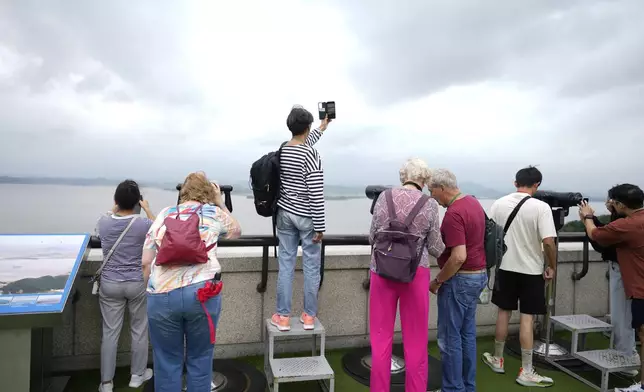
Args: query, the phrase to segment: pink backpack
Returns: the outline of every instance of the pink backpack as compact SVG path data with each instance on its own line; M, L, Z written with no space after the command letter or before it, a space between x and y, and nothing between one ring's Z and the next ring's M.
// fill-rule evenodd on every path
M203 205L201 204L192 212L189 207L180 212L178 204L176 217L172 218L169 216L164 219L164 223L166 230L157 254L155 262L156 265L185 265L202 264L208 262L208 251L212 249L215 245L214 243L208 246L205 243L201 238L200 231L200 224L203 223L203 213L199 218L199 212L201 212ZM180 219L180 214L191 215L185 220Z

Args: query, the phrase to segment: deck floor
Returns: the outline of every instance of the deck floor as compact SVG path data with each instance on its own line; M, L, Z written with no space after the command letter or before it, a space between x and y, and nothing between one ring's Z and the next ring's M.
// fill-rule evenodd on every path
M516 384L515 378L520 366L520 360L506 355L506 375L495 374L480 361L477 373L477 392L500 392L541 390L544 388L527 388ZM368 392L368 388L357 382L343 371L341 361L342 357L346 351L340 350L327 352L327 357L335 372L336 386L336 392ZM555 382L555 386L546 389L553 392L559 391L564 392L580 392L593 391L593 389L578 381L562 372L539 370L540 374L552 377ZM96 370L74 373L65 392L96 392L100 373ZM115 380L114 392L132 392L137 390L128 387L129 377L129 368L118 368ZM280 390L285 392L306 391L318 391L316 383L293 383L280 385ZM489 338L479 339L478 346L479 356L485 351L493 351L493 339ZM598 334L594 334L593 339L589 339L588 345L606 347L609 341ZM252 364L261 370L263 362L263 357L250 357L241 359ZM626 386L631 383L618 379L611 381L612 386ZM599 378L599 372L584 375L597 384ZM434 342L430 346L430 353L438 358L438 350Z

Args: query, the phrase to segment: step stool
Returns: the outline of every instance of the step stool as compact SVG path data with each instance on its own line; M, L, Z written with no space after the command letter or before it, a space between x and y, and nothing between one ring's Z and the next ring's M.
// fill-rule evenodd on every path
M572 332L571 345L571 355L576 358L601 371L601 386L597 386L589 381L564 367L548 356L546 351L546 361L571 376L591 387L602 392L608 392L609 373L631 370L639 370L640 364L636 357L628 356L616 350L612 349L613 345L612 325L588 315L576 315L553 316L550 319L552 327L559 327ZM578 343L579 337L589 333L596 333L610 332L610 348L601 350L578 351Z
M267 335L265 341L264 369L270 391L279 392L279 384L284 383L318 380L322 389L328 392L334 392L334 372L325 357L325 330L319 320L315 319L315 328L311 330L304 330L302 324L297 320L291 319L291 330L282 332L272 325L270 319L266 319L265 323ZM274 358L274 350L275 338L283 338L304 337L310 336L312 340L312 357ZM318 334L320 338L320 352L318 356L316 347Z

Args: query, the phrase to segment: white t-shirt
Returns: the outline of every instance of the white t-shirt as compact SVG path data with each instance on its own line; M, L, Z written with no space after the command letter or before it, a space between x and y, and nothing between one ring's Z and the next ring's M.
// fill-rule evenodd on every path
M530 275L541 275L544 271L544 262L542 246L542 240L549 237L556 237L557 235L551 208L547 203L530 197L522 206L511 224L505 237L505 242L507 246L507 251L503 257L500 269ZM520 201L529 194L521 192L515 192L499 199L492 205L489 217L499 225L504 227L509 216Z

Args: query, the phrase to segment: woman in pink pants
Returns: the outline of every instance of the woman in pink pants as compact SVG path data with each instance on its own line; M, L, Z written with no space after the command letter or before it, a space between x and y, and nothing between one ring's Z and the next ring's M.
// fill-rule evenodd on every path
M386 191L382 193L375 204L370 233L370 244L375 245L377 241L377 236L389 227L390 217L389 205L393 207L397 220L403 221L410 216L409 233L419 237L417 252L420 257L420 262L412 281L405 283L383 276L388 274L378 270L378 265L372 251L369 315L372 362L370 385L370 392L388 392L390 388L390 371L394 330L397 306L400 300L400 312L406 371L405 392L426 392L428 369L427 358L430 272L429 267L429 256L438 257L444 250L445 246L441 238L437 203L433 199L421 200L423 188L429 180L431 172L425 162L419 159L409 159L400 170L400 179L403 187L391 189L391 203L387 199ZM419 208L413 208L421 201Z

